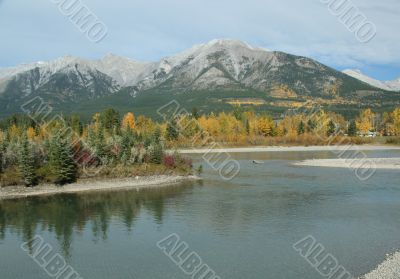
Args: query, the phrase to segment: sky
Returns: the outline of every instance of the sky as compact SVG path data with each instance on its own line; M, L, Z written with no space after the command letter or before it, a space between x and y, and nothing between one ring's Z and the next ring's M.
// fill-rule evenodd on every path
M196 44L205 43L213 39L225 38L242 40L254 46L310 57L339 70L348 69L359 69L368 75L381 80L391 80L400 77L400 0L394 0L245 0L116 0L110 1L88 0L0 0L0 67L8 67L23 63L50 60L67 55L72 55L92 59L100 58L107 54L112 53L141 61L156 61L163 57L175 54ZM91 42L59 9L60 2L81 1L107 28L107 36L98 43ZM357 8L376 29L376 35L367 43L360 42L354 32L349 31L328 6L327 1L337 2L348 1L345 5L351 5Z

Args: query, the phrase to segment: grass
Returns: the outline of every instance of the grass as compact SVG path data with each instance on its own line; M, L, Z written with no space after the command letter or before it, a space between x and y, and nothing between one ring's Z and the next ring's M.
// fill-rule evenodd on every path
M400 137L390 137L386 138L386 139L385 143L388 144L400 145Z

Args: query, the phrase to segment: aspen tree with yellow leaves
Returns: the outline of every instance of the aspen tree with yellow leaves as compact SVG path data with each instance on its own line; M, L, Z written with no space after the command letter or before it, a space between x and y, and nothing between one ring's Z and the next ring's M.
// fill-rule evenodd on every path
M359 130L362 134L366 134L371 131L375 129L374 122L375 117L375 113L373 113L371 109L366 109L361 112L359 117L357 121L357 126Z
M136 126L134 114L130 112L126 113L123 119L122 123L122 127L123 129L130 128L131 130L135 129Z

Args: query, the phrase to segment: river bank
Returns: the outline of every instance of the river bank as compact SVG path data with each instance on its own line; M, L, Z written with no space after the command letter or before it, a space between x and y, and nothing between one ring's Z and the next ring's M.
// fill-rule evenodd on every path
M134 189L138 190L143 189L162 187L178 184L183 182L200 180L199 177L192 175L185 176L173 175L156 175L152 176L145 176L132 178L116 179L89 179L81 180L76 183L61 186L57 186L50 184L45 184L34 187L16 186L12 186L0 188L0 200L22 198L36 196L42 196L58 194L72 193L116 190L129 189Z

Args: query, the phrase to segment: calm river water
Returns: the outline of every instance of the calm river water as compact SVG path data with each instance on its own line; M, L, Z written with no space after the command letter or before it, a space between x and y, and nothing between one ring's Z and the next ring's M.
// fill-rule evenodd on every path
M384 260L386 254L400 249L400 172L391 170L378 170L373 177L364 182L359 181L352 170L346 169L293 166L293 162L304 159L319 158L336 158L331 152L276 152L272 153L240 153L231 155L240 162L241 172L233 181L224 181L204 163L203 181L153 190L62 195L0 202L0 279L28 279L50 278L48 274L20 248L22 243L39 234L51 246L52 254L58 253L84 278L102 279L117 278L160 279L191 278L157 247L157 242L174 232L221 278L237 279L264 278L279 279L324 278L292 248L293 244L310 234L349 271L356 277L369 271ZM400 157L400 151L368 151L368 157ZM264 164L254 165L251 160L264 160ZM201 162L199 154L194 157L196 164Z

